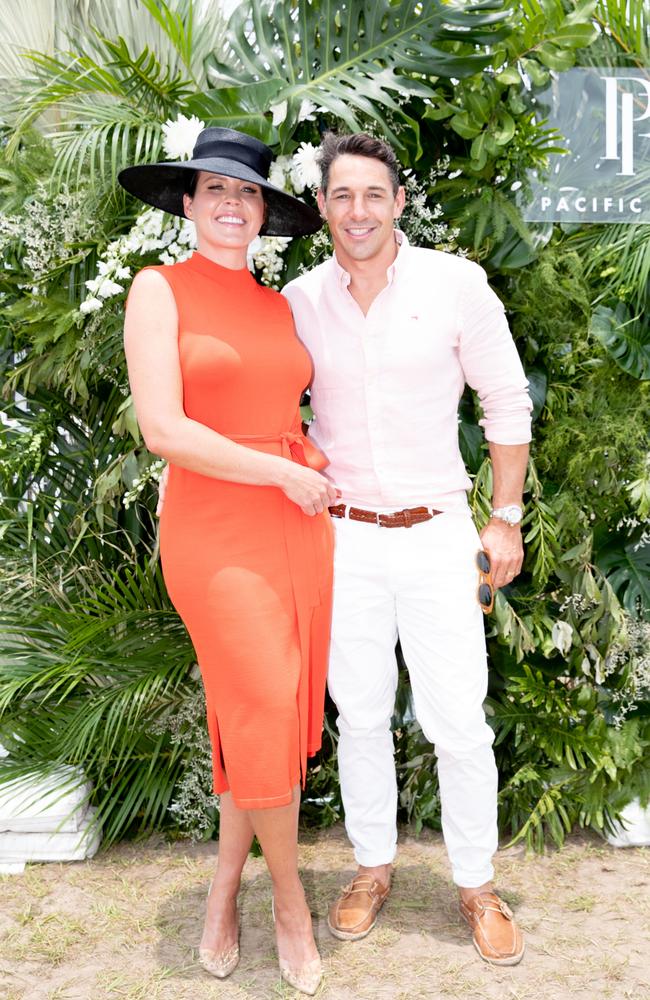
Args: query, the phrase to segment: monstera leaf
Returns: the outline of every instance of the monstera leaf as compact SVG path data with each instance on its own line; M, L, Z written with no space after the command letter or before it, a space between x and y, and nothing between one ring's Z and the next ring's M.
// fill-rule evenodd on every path
M607 577L621 603L632 614L636 615L640 613L646 618L650 618L650 543L635 535L632 539L618 539L609 543L596 557L596 564Z
M194 95L186 101L187 112L196 116L214 126L228 127L244 131L269 144L274 144L277 137L276 131L268 114L268 109L276 100L276 96L281 86L281 81L265 81L246 87L227 87L209 90L201 94Z
M230 49L226 62L213 55L209 60L213 85L242 87L266 81L282 81L274 104L287 103L285 126L279 136L290 135L305 99L341 118L351 129L359 129L358 114L368 114L380 123L387 137L401 148L400 140L381 114L387 109L400 116L400 98L415 95L428 97L434 92L426 77L464 77L480 71L491 61L487 51L476 51L477 44L489 45L509 32L503 0L484 0L475 4L453 4L432 0L424 4L403 0L361 0L352 4L337 0L259 0L251 4L239 4L228 25L227 38ZM417 123L408 119L410 125L417 131Z
M591 333L595 336L624 371L638 379L645 380L650 379L650 325L641 317L632 316L624 303L619 302L614 310L604 306L598 306L592 315L591 324Z

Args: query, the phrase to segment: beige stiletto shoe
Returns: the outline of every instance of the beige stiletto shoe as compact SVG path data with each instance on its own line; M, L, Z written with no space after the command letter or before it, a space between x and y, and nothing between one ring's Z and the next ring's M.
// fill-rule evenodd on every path
M212 975L220 979L224 979L230 975L238 965L240 957L239 945L235 944L225 952L218 953L209 949L199 948L199 962L204 969Z
M322 965L320 956L298 968L294 968L285 960L280 957L278 958L280 971L282 979L295 989L309 996L315 995L322 980ZM272 915L275 924L274 900L272 898Z
M237 943L224 952L217 952L211 949L203 948L199 948L199 962L204 969L212 975L220 979L224 979L230 975L238 965L240 958L239 944ZM212 887L212 883L208 890L208 897L209 897Z
M282 979L295 989L309 996L313 996L317 991L322 979L322 966L320 958L317 958L297 969L292 968L288 963L279 958L279 965Z

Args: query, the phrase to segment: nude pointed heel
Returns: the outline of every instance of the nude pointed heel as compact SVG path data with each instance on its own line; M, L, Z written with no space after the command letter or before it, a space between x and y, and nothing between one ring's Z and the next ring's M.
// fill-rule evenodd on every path
M237 943L225 952L220 953L204 948L199 948L199 962L204 969L212 975L220 979L225 979L233 972L239 963L240 957L239 945Z
M199 948L199 963L210 974L220 979L225 979L233 972L239 963L240 957L239 943L236 943L224 952L217 952L211 949L203 948ZM208 890L208 897L209 897L212 887L212 883Z
M315 995L322 980L322 965L320 956L298 968L294 968L285 960L278 956L279 967L282 979L295 989L309 996ZM272 915L275 924L275 918L274 901L272 898Z
M279 958L279 966L282 979L295 989L307 995L311 996L315 995L322 980L322 966L320 958L317 958L297 969L292 968L288 963Z

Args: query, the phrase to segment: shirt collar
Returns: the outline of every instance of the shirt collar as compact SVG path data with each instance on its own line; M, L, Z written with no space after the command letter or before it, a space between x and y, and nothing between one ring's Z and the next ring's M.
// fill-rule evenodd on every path
M400 229L394 229L397 246L397 253L395 259L387 270L388 285L392 283L398 270L403 269L407 250L409 243L405 234ZM339 287L344 289L350 284L351 278L350 274L339 264L335 252L331 258L337 283Z

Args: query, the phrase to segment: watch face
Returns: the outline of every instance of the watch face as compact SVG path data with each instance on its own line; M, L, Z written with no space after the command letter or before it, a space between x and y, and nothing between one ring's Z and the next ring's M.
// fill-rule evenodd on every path
M517 525L522 519L523 513L521 509L518 505L509 505L502 508L498 508L492 512L492 516L502 520L510 525Z

